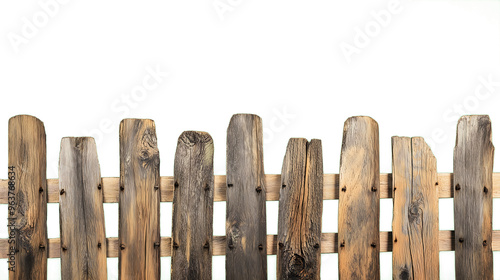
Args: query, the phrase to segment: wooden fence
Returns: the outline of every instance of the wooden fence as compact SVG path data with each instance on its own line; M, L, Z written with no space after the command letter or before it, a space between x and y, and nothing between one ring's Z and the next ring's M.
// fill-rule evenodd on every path
M380 174L378 124L370 117L351 117L344 124L339 174L323 174L322 141L291 138L287 146L281 175L265 175L263 164L262 122L258 116L239 114L232 117L227 132L226 176L213 174L213 140L207 132L186 131L178 138L173 177L159 175L160 160L153 120L125 119L120 123L120 178L101 178L95 143L90 137L68 137L61 140L59 179L46 179L46 145L43 122L31 116L21 115L10 118L8 134L9 155L8 179L0 181L0 203L8 205L9 238L0 240L0 257L8 259L10 279L47 279L47 258L61 258L61 279L107 279L106 257L119 257L119 275L121 279L160 279L160 257L171 256L171 279L212 279L212 255L226 255L226 279L267 279L267 254L277 254L277 279L319 279L321 253L339 253L339 279L379 279L379 252L393 251L393 279L439 279L439 251L455 250L456 279L493 279L493 250L500 250L500 231L492 231L492 198L500 196L500 174L493 174L493 146L491 140L491 124L488 116L464 116L458 121L456 146L454 152L454 174L436 172L436 158L421 137L392 137L393 174ZM338 233L322 233L322 201L339 198L339 218ZM454 211L455 231L438 231L438 199L454 197ZM106 238L104 220L103 203L119 203L119 238ZM393 232L379 232L379 198L393 198ZM47 239L47 203L60 203L60 238ZM213 236L213 201L226 201L226 236ZM160 237L160 202L173 202L172 219L172 237ZM266 201L279 201L278 235L266 235Z

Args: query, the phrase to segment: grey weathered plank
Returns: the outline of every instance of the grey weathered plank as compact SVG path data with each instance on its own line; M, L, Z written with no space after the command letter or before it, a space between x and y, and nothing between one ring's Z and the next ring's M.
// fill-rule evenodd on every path
M146 119L124 119L120 124L120 181L119 216L119 240L120 244L119 259L119 275L121 279L160 279L160 237L159 216L160 194L159 187L160 183L159 168L160 163L154 121Z
M369 117L351 117L344 123L343 139L341 152L340 171L339 220L339 273L340 279L380 279L379 255L379 146L378 123Z
M61 244L61 271L62 279L107 279L106 240L104 218L102 184L96 146L93 137L64 137L61 142L59 162L59 185L60 197L59 201Z
M422 137L392 137L392 149L393 161L392 165L393 203L393 221L392 225L393 231L392 237L393 241L393 279L439 279L439 247L438 192L436 160L432 152Z
M263 162L263 139L262 122L259 116L248 114L237 114L232 117L227 132L227 162L226 167L227 179L226 228L227 245L226 250L226 279L267 279L266 230L266 192Z
M9 268L13 267L14 271L9 271L9 279L47 279L47 254L48 250L47 231L47 203L46 158L46 141L44 125L39 119L26 115L13 116L9 121L8 134L8 149L9 181L14 183L10 185L9 202L15 205L9 205L9 235L15 243L9 243L14 250L9 251L14 255L10 259Z
M320 279L322 206L323 202L323 165L321 140L313 139L310 143L304 138L291 138L288 143L282 169L282 187L280 193L278 229L277 274L277 279Z
M174 189L172 223L172 240L173 246L171 264L171 279L212 279L213 226L213 212L214 180L213 162L214 150L213 140L207 132L187 131L181 134L178 140L174 166Z
M489 117L484 115L462 116L457 124L457 137L454 152L454 174L453 178L455 187L454 201L455 247L455 267L457 279L493 279L492 232L492 177L494 148L491 141L491 123Z

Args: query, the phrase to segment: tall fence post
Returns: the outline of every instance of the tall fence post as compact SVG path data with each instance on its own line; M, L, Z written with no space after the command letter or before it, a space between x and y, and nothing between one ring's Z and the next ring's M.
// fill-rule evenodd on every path
M9 183L8 206L9 241L13 240L15 244L9 243L9 279L13 280L36 279L47 279L47 258L48 254L47 225L47 197L48 193L46 179L46 142L44 125L39 119L26 115L18 115L9 120L8 144L9 148L8 158L8 177Z
M214 180L213 165L214 147L212 138L207 132L187 131L182 133L178 139L174 167L174 189L172 219L172 240L173 246L171 262L171 279L212 279L213 225L213 210Z
M120 186L119 209L119 279L160 279L160 229L159 225L160 205L160 185L159 166L160 162L154 121L145 119L124 119L120 124Z
M461 116L457 126L457 137L454 152L454 173L453 180L455 188L454 193L455 261L456 279L493 279L492 229L492 179L494 147L491 142L491 123L488 116Z
M321 249L321 235L323 192L323 165L321 140L314 139L309 142L303 138L291 138L288 143L283 163L281 180L282 184L280 192L278 230L277 271L277 279L320 279Z
M62 279L107 279L107 256L104 217L102 183L96 146L93 138L87 137L64 137L61 142L59 162L59 196L61 256L61 271Z
M436 164L436 159L422 137L392 137L392 153L393 161L392 165L393 221L392 225L393 253L393 279L439 279L439 253L438 186Z
M267 247L266 224L266 192L263 161L263 137L262 122L259 116L247 114L237 114L232 117L227 132L227 178L226 229L226 279L267 279Z
M377 122L368 117L352 117L346 120L344 126L340 165L338 237L339 247L339 279L380 279L379 256L380 245L379 238L379 200L380 196L379 185L379 139Z

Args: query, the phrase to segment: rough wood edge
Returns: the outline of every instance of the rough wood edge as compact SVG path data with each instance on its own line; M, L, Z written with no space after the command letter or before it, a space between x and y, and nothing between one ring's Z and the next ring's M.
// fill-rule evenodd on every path
M104 203L118 203L119 191L119 177L103 177ZM265 174L266 186L266 201L278 201L281 182L281 175L277 174ZM324 174L324 184L323 199L326 200L338 199L339 193L338 194L339 174ZM438 173L439 194L439 198L453 198L453 173ZM161 202L172 202L173 198L173 176L162 176L160 189L161 191ZM215 175L214 192L214 201L226 201L226 175ZM392 192L391 188L392 182L392 174L383 172L380 176L380 198L392 198ZM48 192L48 203L59 203L58 179L47 179ZM8 179L0 179L0 204L7 204ZM493 198L500 198L500 173L493 173Z

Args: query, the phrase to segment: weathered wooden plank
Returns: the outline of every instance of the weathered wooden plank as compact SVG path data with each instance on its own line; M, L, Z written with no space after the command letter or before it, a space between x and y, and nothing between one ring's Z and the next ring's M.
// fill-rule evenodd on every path
M339 224L338 228L340 248L339 255L339 279L380 279L379 256L379 184L379 148L378 123L369 117L352 117L346 120L344 127L340 166L340 185L341 189L339 200Z
M118 203L119 193L119 177L103 177L103 190L105 203ZM339 199L339 174L324 174L323 200ZM275 201L279 200L279 194L281 186L281 175L275 174L265 174L266 194L266 201ZM453 198L453 173L438 173L438 188L439 198ZM160 185L161 197L161 202L172 202L173 198L173 176L162 176ZM214 184L214 201L226 201L226 175L215 175ZM392 174L380 173L380 198L392 198ZM59 203L58 179L47 179L47 183L49 194L48 203ZM8 180L4 179L0 179L0 204L7 204L8 200ZM500 173L493 173L493 198L500 198Z
M9 279L47 279L47 202L46 157L46 141L44 125L39 119L26 115L13 116L9 121L8 132L8 165L9 187L8 198L9 202L8 217L10 249L9 264Z
M159 215L160 195L159 186L160 182L159 169L159 156L154 121L146 119L124 119L120 124L120 183L119 220L119 238L120 242L119 261L119 275L121 279L160 279L160 238Z
M278 230L277 273L277 279L320 279L321 247L321 234L323 191L323 165L321 140L314 139L309 143L305 138L291 138L288 143L282 169L282 186L280 194Z
M248 114L237 114L232 117L227 132L227 162L226 166L227 182L226 227L227 244L226 255L226 279L267 279L266 230L266 188L264 178L263 155L263 141L262 122L259 116Z
M62 279L107 279L106 240L104 218L102 185L97 151L94 139L90 137L64 137L61 142L59 165L59 184L60 198L59 209L60 213L61 253L61 271Z
M173 248L171 262L171 279L212 279L213 221L213 194L214 174L213 167L214 147L212 137L207 132L187 131L181 134L178 140L174 166L174 186L172 230Z
M393 199L394 208L393 215L393 279L439 279L439 244L438 197L436 159L422 137L392 137L392 145L393 161L392 165Z
M455 246L455 267L457 279L493 279L492 232L492 176L494 148L491 142L491 123L489 117L484 115L462 116L457 124L457 137L454 152L454 174L455 196L454 200Z

